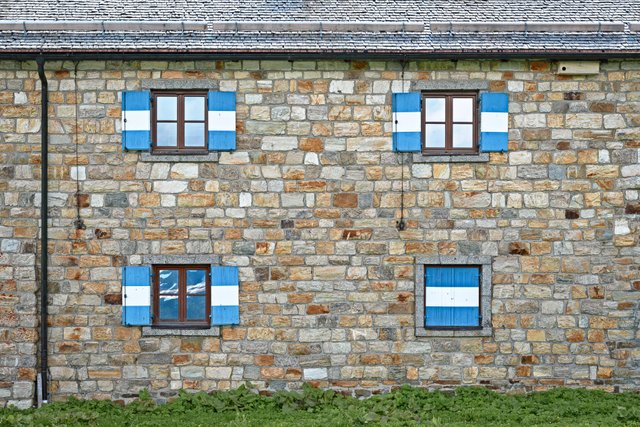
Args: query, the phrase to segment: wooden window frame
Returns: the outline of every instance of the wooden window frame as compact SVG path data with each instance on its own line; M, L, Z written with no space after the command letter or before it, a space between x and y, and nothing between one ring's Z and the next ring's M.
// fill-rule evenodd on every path
M479 317L477 326L430 326L426 325L426 319L422 319L424 329L429 330L441 330L445 331L468 330L482 330L483 326L482 315L483 311L482 298L482 285L483 287L482 278L482 265L468 264L458 264L454 265L450 264L430 264L428 265L424 265L424 285L426 288L426 276L428 268L477 268L478 272L478 292L479 304L478 309ZM423 301L423 306L426 307L426 289L425 289Z
M210 265L204 264L157 264L152 266L153 276L153 313L152 326L162 328L186 328L197 329L210 327L211 311L211 269ZM201 320L186 320L186 270L204 270L206 279L205 300L205 319ZM178 307L178 319L164 320L160 318L159 311L159 301L160 297L159 288L159 275L160 270L178 270L178 292L177 294L179 302ZM203 294L189 294L196 296L203 296Z
M422 93L421 108L422 153L426 155L466 155L479 153L479 107L478 103L479 97L477 92L469 92L429 91ZM445 98L445 122L429 122L429 124L445 124L445 148L428 148L426 145L426 99L430 98ZM453 147L453 124L472 124L473 128L473 144L471 148L459 148ZM473 101L472 118L472 122L453 122L453 98L471 98Z
M200 155L208 153L208 93L203 91L186 91L152 91L151 95L152 123L152 154L196 154ZM158 123L177 123L177 146L173 147L157 147L157 127ZM177 97L177 116L176 120L157 120L157 97L173 96ZM184 97L200 96L204 98L204 121L185 120ZM184 134L185 123L204 123L204 145L201 147L185 147Z

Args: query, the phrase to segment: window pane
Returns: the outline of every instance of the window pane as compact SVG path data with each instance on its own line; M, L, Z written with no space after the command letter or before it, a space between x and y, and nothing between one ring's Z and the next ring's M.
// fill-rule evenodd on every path
M445 148L445 124L426 124L426 138L425 143L427 148Z
M159 294L178 294L178 270L159 270Z
M453 122L473 122L473 98L453 98Z
M454 148L469 148L473 147L473 125L469 124L453 124L453 139L452 144Z
M197 97L184 97L185 107L185 120L189 121L194 120L200 121L204 121L205 107L205 98L201 96Z
M206 270L187 270L187 279L186 288L187 294L206 294Z
M445 98L425 98L425 117L427 122L445 122Z
M163 97L156 97L157 120L177 120L177 97L161 96Z
M157 123L157 147L173 147L177 146L177 123Z
M159 313L160 319L167 320L178 320L178 296L159 296Z
M206 318L206 296L187 296L187 307L186 320L202 320Z
M204 136L204 123L185 123L185 136L184 145L187 147L203 147L205 139Z

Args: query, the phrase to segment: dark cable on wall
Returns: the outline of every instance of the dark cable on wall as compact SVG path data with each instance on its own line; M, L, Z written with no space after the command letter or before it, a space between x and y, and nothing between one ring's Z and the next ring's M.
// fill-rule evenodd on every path
M76 199L76 219L74 223L76 230L86 230L86 225L81 217L80 206L80 187L79 154L78 130L79 122L78 118L79 112L79 107L77 78L78 60L74 64L74 81L75 123L74 131L75 153L75 161L76 175L75 179L76 183L76 191L75 195Z
M399 154L401 170L401 189L400 212L400 219L396 223L396 227L398 231L402 231L406 229L406 223L404 219L404 189L405 185L404 170L404 152L400 152ZM405 88L405 77L406 59L401 62L402 67L401 76L402 91L404 92Z

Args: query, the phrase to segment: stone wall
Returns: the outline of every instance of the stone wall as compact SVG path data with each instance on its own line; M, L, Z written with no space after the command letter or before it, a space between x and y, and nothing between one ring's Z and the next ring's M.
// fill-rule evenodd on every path
M54 401L74 395L86 398L129 399L146 387L161 401L183 390L230 389L248 381L262 389L298 388L303 383L354 390L360 395L406 383L421 386L484 385L501 390L577 386L629 389L640 383L637 317L640 276L638 240L640 221L640 61L604 62L597 76L557 76L553 63L542 61L412 61L403 76L400 62L256 61L226 62L79 62L75 84L73 63L47 63L50 92L50 353L51 390ZM0 401L28 405L34 389L37 330L37 248L39 189L39 85L34 63L0 62L0 274L1 290ZM167 256L206 256L240 268L241 325L194 336L158 334L142 328L121 326L120 267ZM204 162L163 160L121 149L120 91L193 84L198 79L238 93L238 150ZM427 87L470 87L510 94L510 151L459 163L391 152L391 92ZM414 329L416 257L492 257L491 337L417 337ZM396 230L404 174L406 231ZM77 201L86 230L74 229Z

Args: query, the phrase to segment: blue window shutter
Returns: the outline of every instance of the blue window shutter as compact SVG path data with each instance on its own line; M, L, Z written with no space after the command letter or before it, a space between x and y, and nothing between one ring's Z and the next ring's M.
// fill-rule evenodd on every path
M150 325L151 321L151 317L150 313L151 307L151 272L149 266L128 266L122 268L122 306L123 310L122 315L122 322L124 326L137 325Z
M508 151L508 95L504 93L483 93L481 96L480 131L480 152L504 152Z
M480 326L480 314L479 310L480 292L480 269L476 267L427 267L425 269L425 327L475 327Z
M239 278L238 267L234 266L211 266L211 322L212 326L239 324Z
M399 152L420 152L422 148L421 125L421 92L411 92L409 93L392 93L392 108L393 150Z
M149 150L151 146L151 103L149 91L124 91L122 94L122 144L123 150Z
M208 144L209 150L227 151L236 149L236 92L222 92L208 91Z

